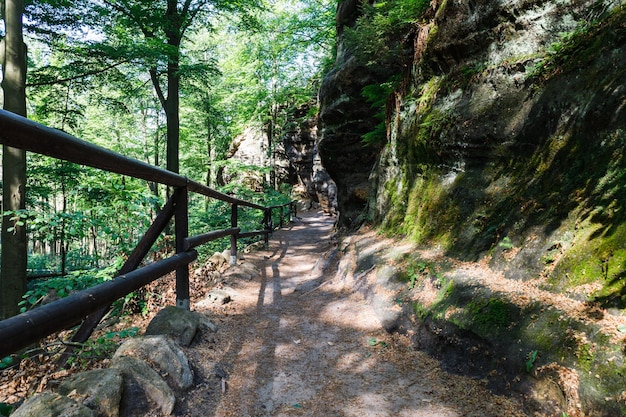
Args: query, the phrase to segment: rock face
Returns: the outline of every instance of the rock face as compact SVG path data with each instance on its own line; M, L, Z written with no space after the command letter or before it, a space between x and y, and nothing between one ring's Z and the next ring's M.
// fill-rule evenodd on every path
M607 12L611 6L577 0L563 3L525 2L523 7L517 2L440 3L432 20L416 30L413 68L405 88L396 92L389 122L388 142L380 155L373 177L376 187L371 216L390 227L419 239L438 239L453 253L472 259L489 251L504 237L512 238L516 245L536 248L535 253L521 253L528 258L535 258L534 266L518 257L519 262L535 272L542 269L539 253L571 232L567 220L604 203L601 188L608 190L621 169L622 159L614 157L623 150L626 121L623 103L626 96L624 71L620 70L626 61L623 24L619 23L623 11ZM605 17L604 23L594 26L588 22L589 16ZM609 221L616 226L624 219L618 215Z
M253 190L262 191L264 184L270 181L270 174L261 173L258 167L274 166L274 174L278 184L289 184L293 186L297 198L301 203L301 209L310 209L313 203L319 203L325 211L333 214L336 210L336 185L326 171L319 156L317 144L318 140L317 116L309 116L310 106L302 106L289 114L280 138L275 144L272 156L268 153L269 142L267 132L262 127L249 127L232 142L228 157L235 164L220 169L217 182L221 185L233 182L238 182Z
M467 2L435 0L400 41L413 44L412 61L386 104L386 142L375 152L361 146L357 139L371 118L361 93L364 84L376 82L355 60L339 36L337 67L326 77L321 93L320 152L330 175L337 183L339 208L345 226L359 217L372 219L384 230L423 244L437 245L447 254L463 260L486 260L511 280L542 280L542 288L556 296L583 300L608 312L623 314L626 304L626 194L623 185L626 175L626 10L612 1L571 0L559 1L476 0ZM599 361L582 365L579 355L563 354L580 376L580 407L591 415L612 415L618 411L602 404L602 396L621 395L617 384L623 363L610 370ZM341 1L339 7L338 28L349 26L360 13L354 1ZM539 351L554 352L561 348L539 336L533 339ZM531 325L523 330L528 337L533 331Z
M621 87L623 52L620 29L605 30L593 23L608 16L613 3L578 0L559 2L478 0L470 2L435 1L401 41L413 43L413 59L399 87L387 100L387 141L382 148L363 147L360 136L373 129L374 111L361 95L363 86L380 81L355 59L342 37L343 29L352 25L360 12L355 1L340 1L337 18L338 34L337 63L326 77L320 92L319 147L322 160L338 188L338 204L344 226L360 218L371 218L391 228L416 237L432 237L444 228L453 229L449 236L458 239L454 249L471 257L488 250L519 218L519 206L533 210L535 218L542 217L538 211L556 210L561 213L542 220L557 226L572 208L553 198L547 200L540 195L549 181L558 180L560 167L533 179L529 167L544 170L536 158L573 157L572 151L589 156L583 149L603 150L607 154L620 148L613 137L621 137L623 107L619 104L624 94ZM516 190L507 203L507 222L495 192L505 187ZM553 190L573 192L582 185L566 184L561 178L561 185ZM484 221L491 215L489 207L498 207L494 221ZM486 194L491 204L480 202Z
M327 172L320 159L318 149L318 140L317 117L306 117L308 107L303 107L296 112L283 137L283 142L285 153L285 157L289 162L291 174L289 183L300 186L304 192L303 199L319 203L323 210L334 215L336 211L336 185ZM311 208L309 207L305 204L303 208Z
M359 223L372 190L369 177L379 152L378 146L364 146L362 139L363 135L373 130L378 122L374 116L376 111L361 94L363 87L382 81L354 57L352 51L345 47L343 36L344 28L354 25L359 13L359 2L351 0L339 2L336 21L338 37L337 58L333 69L325 76L320 90L319 139L318 148L322 163L337 186L337 205L340 212L340 223L344 226L353 226Z

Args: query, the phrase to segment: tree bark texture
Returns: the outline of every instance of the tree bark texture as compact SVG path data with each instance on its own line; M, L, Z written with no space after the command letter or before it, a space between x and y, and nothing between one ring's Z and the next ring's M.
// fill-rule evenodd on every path
M4 17L6 32L4 43L3 79L2 84L4 95L4 109L26 117L26 98L25 93L26 71L26 49L23 39L23 25L22 20L24 9L24 0L4 0ZM26 290L27 244L26 225L19 225L8 215L2 217L2 225L1 236L2 242L0 280L0 319L11 317L19 312L18 304ZM26 152L15 148L3 146L2 164L3 168L3 211L13 211L25 209L26 166Z

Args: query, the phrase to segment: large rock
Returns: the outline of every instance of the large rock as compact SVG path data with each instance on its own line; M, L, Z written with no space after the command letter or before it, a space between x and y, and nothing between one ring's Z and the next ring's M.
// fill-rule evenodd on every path
M64 417L96 417L96 414L89 408L67 397L55 393L47 392L34 395L21 405L11 416L14 417L41 417L45 416Z
M118 417L123 385L122 373L116 369L98 369L80 373L70 377L61 383L58 389L59 394L67 396L97 412L100 415L110 417Z
M318 190L323 194L327 190L336 196L340 224L344 226L355 226L363 220L363 213L371 193L370 174L380 151L381 143L364 146L363 135L375 130L380 121L375 116L381 109L374 109L362 94L364 86L385 82L389 74L382 65L373 68L356 58L351 50L345 47L345 41L343 37L344 28L353 26L360 14L357 1L339 1L337 19L338 46L335 67L324 77L320 90L320 108L318 126L318 149L321 161L333 182L327 181L323 172L318 174L319 179L325 182L318 182ZM332 195L328 200L331 212L335 211Z
M124 375L124 392L122 400L122 410L129 415L144 414L152 401L164 414L168 416L172 414L176 400L174 392L163 379L149 364L142 360L127 356L119 356L112 363L112 368L117 369ZM147 401L142 401L144 394Z
M194 313L190 311L172 306L169 306L160 311L156 315L149 324L145 332L146 335L168 335L183 346L189 346L195 336L198 326L198 316Z
M168 336L162 335L137 337L126 340L118 349L114 355L113 360L123 356L131 356L142 360L153 365L170 379L172 380L174 386L180 389L188 389L193 383L193 375L187 357L180 347L171 340Z

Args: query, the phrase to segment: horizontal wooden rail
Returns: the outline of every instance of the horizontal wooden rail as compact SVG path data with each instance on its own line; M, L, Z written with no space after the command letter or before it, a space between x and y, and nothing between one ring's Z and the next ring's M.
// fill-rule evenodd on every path
M42 306L5 320L0 321L0 332L2 339L0 346L0 358L8 355L55 332L70 327L89 314L107 306L130 292L134 291L183 265L187 265L197 258L197 251L190 251L175 255L169 258L136 270L88 289L70 295L53 303Z
M185 251L194 248L203 244L226 236L237 235L241 229L237 228L231 228L227 229L214 231L199 235L191 237L186 238L184 245Z
M133 251L115 279L13 317L0 322L0 358L27 346L47 336L83 321L72 340L76 342L86 341L114 301L172 271L176 271L176 306L188 309L190 304L188 264L197 258L197 252L193 248L212 240L227 236L231 236L231 265L237 261L237 238L264 235L266 247L273 228L272 209L280 209L280 226L285 219L284 207L289 206L289 215L295 215L295 206L293 202L282 205L267 207L233 197L210 188L180 175L116 153L57 130L42 125L12 113L0 109L0 144L115 173L166 185L175 188L173 193ZM188 237L188 192L193 192L231 204L231 228ZM162 261L137 269L168 223L175 218L176 255ZM238 225L238 208L243 206L264 211L263 230L242 233Z
M269 230L260 230L256 231L251 231L237 234L238 238L244 238L257 236L262 235L270 234L272 232Z
M12 147L18 148L63 160L145 180L155 182L174 187L186 187L191 191L229 203L264 210L265 207L221 193L206 186L190 180L183 176L116 153L58 130L47 127L25 118L0 109L0 143Z

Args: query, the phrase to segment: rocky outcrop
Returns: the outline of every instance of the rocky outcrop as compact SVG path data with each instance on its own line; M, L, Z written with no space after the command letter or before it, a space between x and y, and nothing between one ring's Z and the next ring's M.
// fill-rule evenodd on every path
M269 166L270 160L267 149L268 147L268 140L267 135L263 128L250 126L242 133L233 139L227 155L229 163L218 170L217 179L218 185L222 186L233 183L238 183L252 190L258 191L262 191L265 183L270 179L263 173L262 168Z
M375 117L376 111L361 93L365 86L385 81L384 68L374 72L355 57L353 52L345 46L344 29L354 25L359 15L359 1L340 1L336 20L338 37L337 56L333 69L325 76L320 90L319 137L318 148L322 163L337 186L337 204L340 215L339 222L344 226L355 226L364 220L363 213L372 190L369 176L378 156L380 149L378 145L365 146L363 142L363 135L374 130L379 122Z
M318 122L317 117L308 117L309 106L304 106L296 111L293 117L293 121L288 124L282 141L285 149L285 157L289 162L291 174L289 183L295 185L299 190L299 200L302 209L310 209L314 203L319 204L324 211L332 214L336 214L336 186L323 165L319 156L318 147Z
M626 300L626 196L623 185L626 175L626 70L626 9L611 0L523 1L475 0L464 2L430 1L430 7L397 42L412 42L412 60L396 90L388 97L386 111L387 136L378 154L368 154L372 149L358 149L357 138L368 119L360 88L371 80L339 37L337 65L323 82L320 121L322 159L339 188L339 210L351 218L370 218L384 230L439 249L458 260L487 262L511 281L539 281L541 288L554 296L586 303L590 315L624 314ZM553 310L528 307L506 331L518 330L524 347L539 357L525 357L528 366L549 374L554 381L575 374L577 389L563 395L576 404L563 407L570 415L615 415L623 404L623 392L618 383L624 372L620 335L610 341L591 326L583 326ZM423 305L412 306L420 320L421 344L431 336L445 350L438 334L449 333L446 344L464 346L480 333L476 323L461 322L462 314L502 311L517 315L515 302L504 306L474 280L448 278L436 304L442 310L437 321ZM339 8L339 26L343 28L359 16L356 2L342 1ZM505 333L478 338L487 346L504 341ZM616 364L606 367L606 358L615 355ZM478 303L477 294L486 298Z
M455 254L470 259L486 254L506 236L516 245L535 249L533 253L521 252L525 259L534 258L534 264L517 258L530 274L540 272L545 266L541 260L542 253L559 240L564 248L570 245L562 239L574 232L572 219L607 203L600 190L605 182L613 183L623 161L614 157L622 151L626 119L622 103L625 97L623 67L626 57L623 45L624 29L619 21L622 10L609 13L610 7L596 2L574 1L558 4L542 2L500 2L483 1L471 3L440 3L435 18L420 28L416 37L413 70L404 89L396 92L389 124L388 142L380 156L374 177L376 188L371 215L385 226L422 240L437 240ZM606 218L616 228L624 218ZM603 23L594 24L588 20L604 16Z
M220 169L218 175L218 184L223 185L236 182L252 190L262 191L265 184L269 183L273 178L277 184L288 184L294 186L294 199L300 203L300 209L305 210L319 204L324 211L332 214L336 213L336 186L323 165L318 152L318 136L317 117L309 115L311 106L306 105L295 109L287 116L287 122L281 127L282 133L280 139L273 144L272 155L268 153L269 141L266 129L261 127L249 127L233 140L228 155L230 163ZM272 172L263 173L263 168L273 166Z

